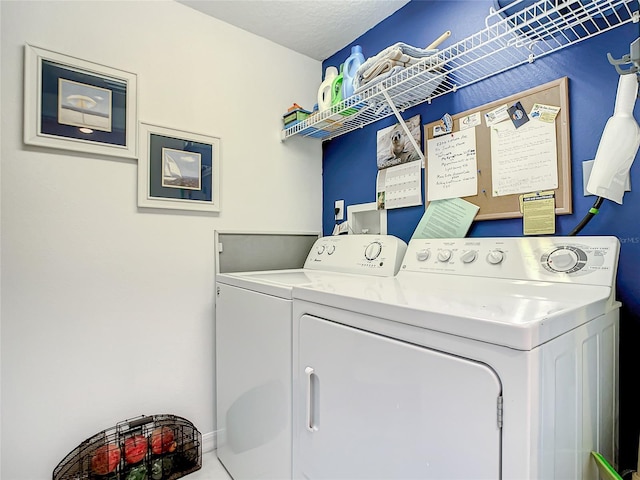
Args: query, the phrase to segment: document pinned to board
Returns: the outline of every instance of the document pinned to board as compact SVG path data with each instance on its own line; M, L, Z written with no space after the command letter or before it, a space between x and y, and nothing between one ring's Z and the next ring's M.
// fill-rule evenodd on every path
M411 238L423 239L426 238L461 238L465 237L479 209L479 207L460 198L438 200L430 202Z
M491 127L491 156L492 178L492 193L493 197L558 188L558 174L555 124L544 122L537 120L532 120L516 129L511 122L502 122Z
M427 141L428 157L428 174L427 197L429 201L470 196L476 195L478 190L477 179L476 136L475 128L471 128L431 139Z
M521 210L523 214L523 235L532 235L555 234L555 196L553 191L544 191L542 192L536 192L520 195Z

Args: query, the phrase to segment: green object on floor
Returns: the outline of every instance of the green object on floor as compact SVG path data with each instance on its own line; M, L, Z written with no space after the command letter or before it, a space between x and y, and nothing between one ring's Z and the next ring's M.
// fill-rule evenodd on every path
M622 480L622 478L608 462L602 455L596 452L590 452L595 461L599 471L600 478L603 480Z

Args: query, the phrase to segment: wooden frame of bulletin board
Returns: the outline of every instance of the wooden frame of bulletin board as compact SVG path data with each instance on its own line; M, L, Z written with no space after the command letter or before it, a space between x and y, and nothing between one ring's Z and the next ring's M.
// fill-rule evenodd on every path
M555 190L555 215L572 213L571 192L571 169L568 82L567 76L559 79L485 105L451 116L453 120L452 132L460 131L460 120L479 111L481 123L475 127L476 141L476 156L478 172L478 194L461 198L480 207L474 220L490 220L522 217L520 206L520 194L515 194L493 197L492 190L491 132L484 119L484 114L506 104L510 107L519 101L527 114L535 103L561 107L555 119L557 160L558 186ZM434 126L442 125L442 121L438 120L424 125L425 137L427 141L434 138ZM425 168L425 198L428 199L428 168ZM424 160L428 162L427 151Z

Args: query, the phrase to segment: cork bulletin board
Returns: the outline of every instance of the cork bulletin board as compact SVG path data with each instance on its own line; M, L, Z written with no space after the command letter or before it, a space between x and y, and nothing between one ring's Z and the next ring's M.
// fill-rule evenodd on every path
M490 220L522 217L519 198L522 193L494 196L492 182L491 135L491 131L484 120L484 114L506 104L510 106L519 101L527 114L535 103L561 107L555 119L558 187L553 190L555 195L555 215L572 214L571 193L571 170L568 86L567 76L559 79L479 107L450 116L453 120L452 133L460 131L460 120L479 111L482 123L472 128L475 129L478 193L473 196L460 197L480 207L475 220ZM434 127L442 124L439 120L424 125L424 131L426 141L434 138ZM428 189L428 168L425 168L425 189ZM429 162L428 149L425 142L425 160ZM424 198L428 198L427 191Z

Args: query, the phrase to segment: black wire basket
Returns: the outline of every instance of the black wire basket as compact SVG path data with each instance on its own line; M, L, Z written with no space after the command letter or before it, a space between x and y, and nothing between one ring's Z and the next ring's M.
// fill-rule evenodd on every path
M56 467L53 472L52 480L174 480L200 469L202 465L202 446L201 433L186 419L173 415L160 415L142 416L126 420L87 439L69 453Z

